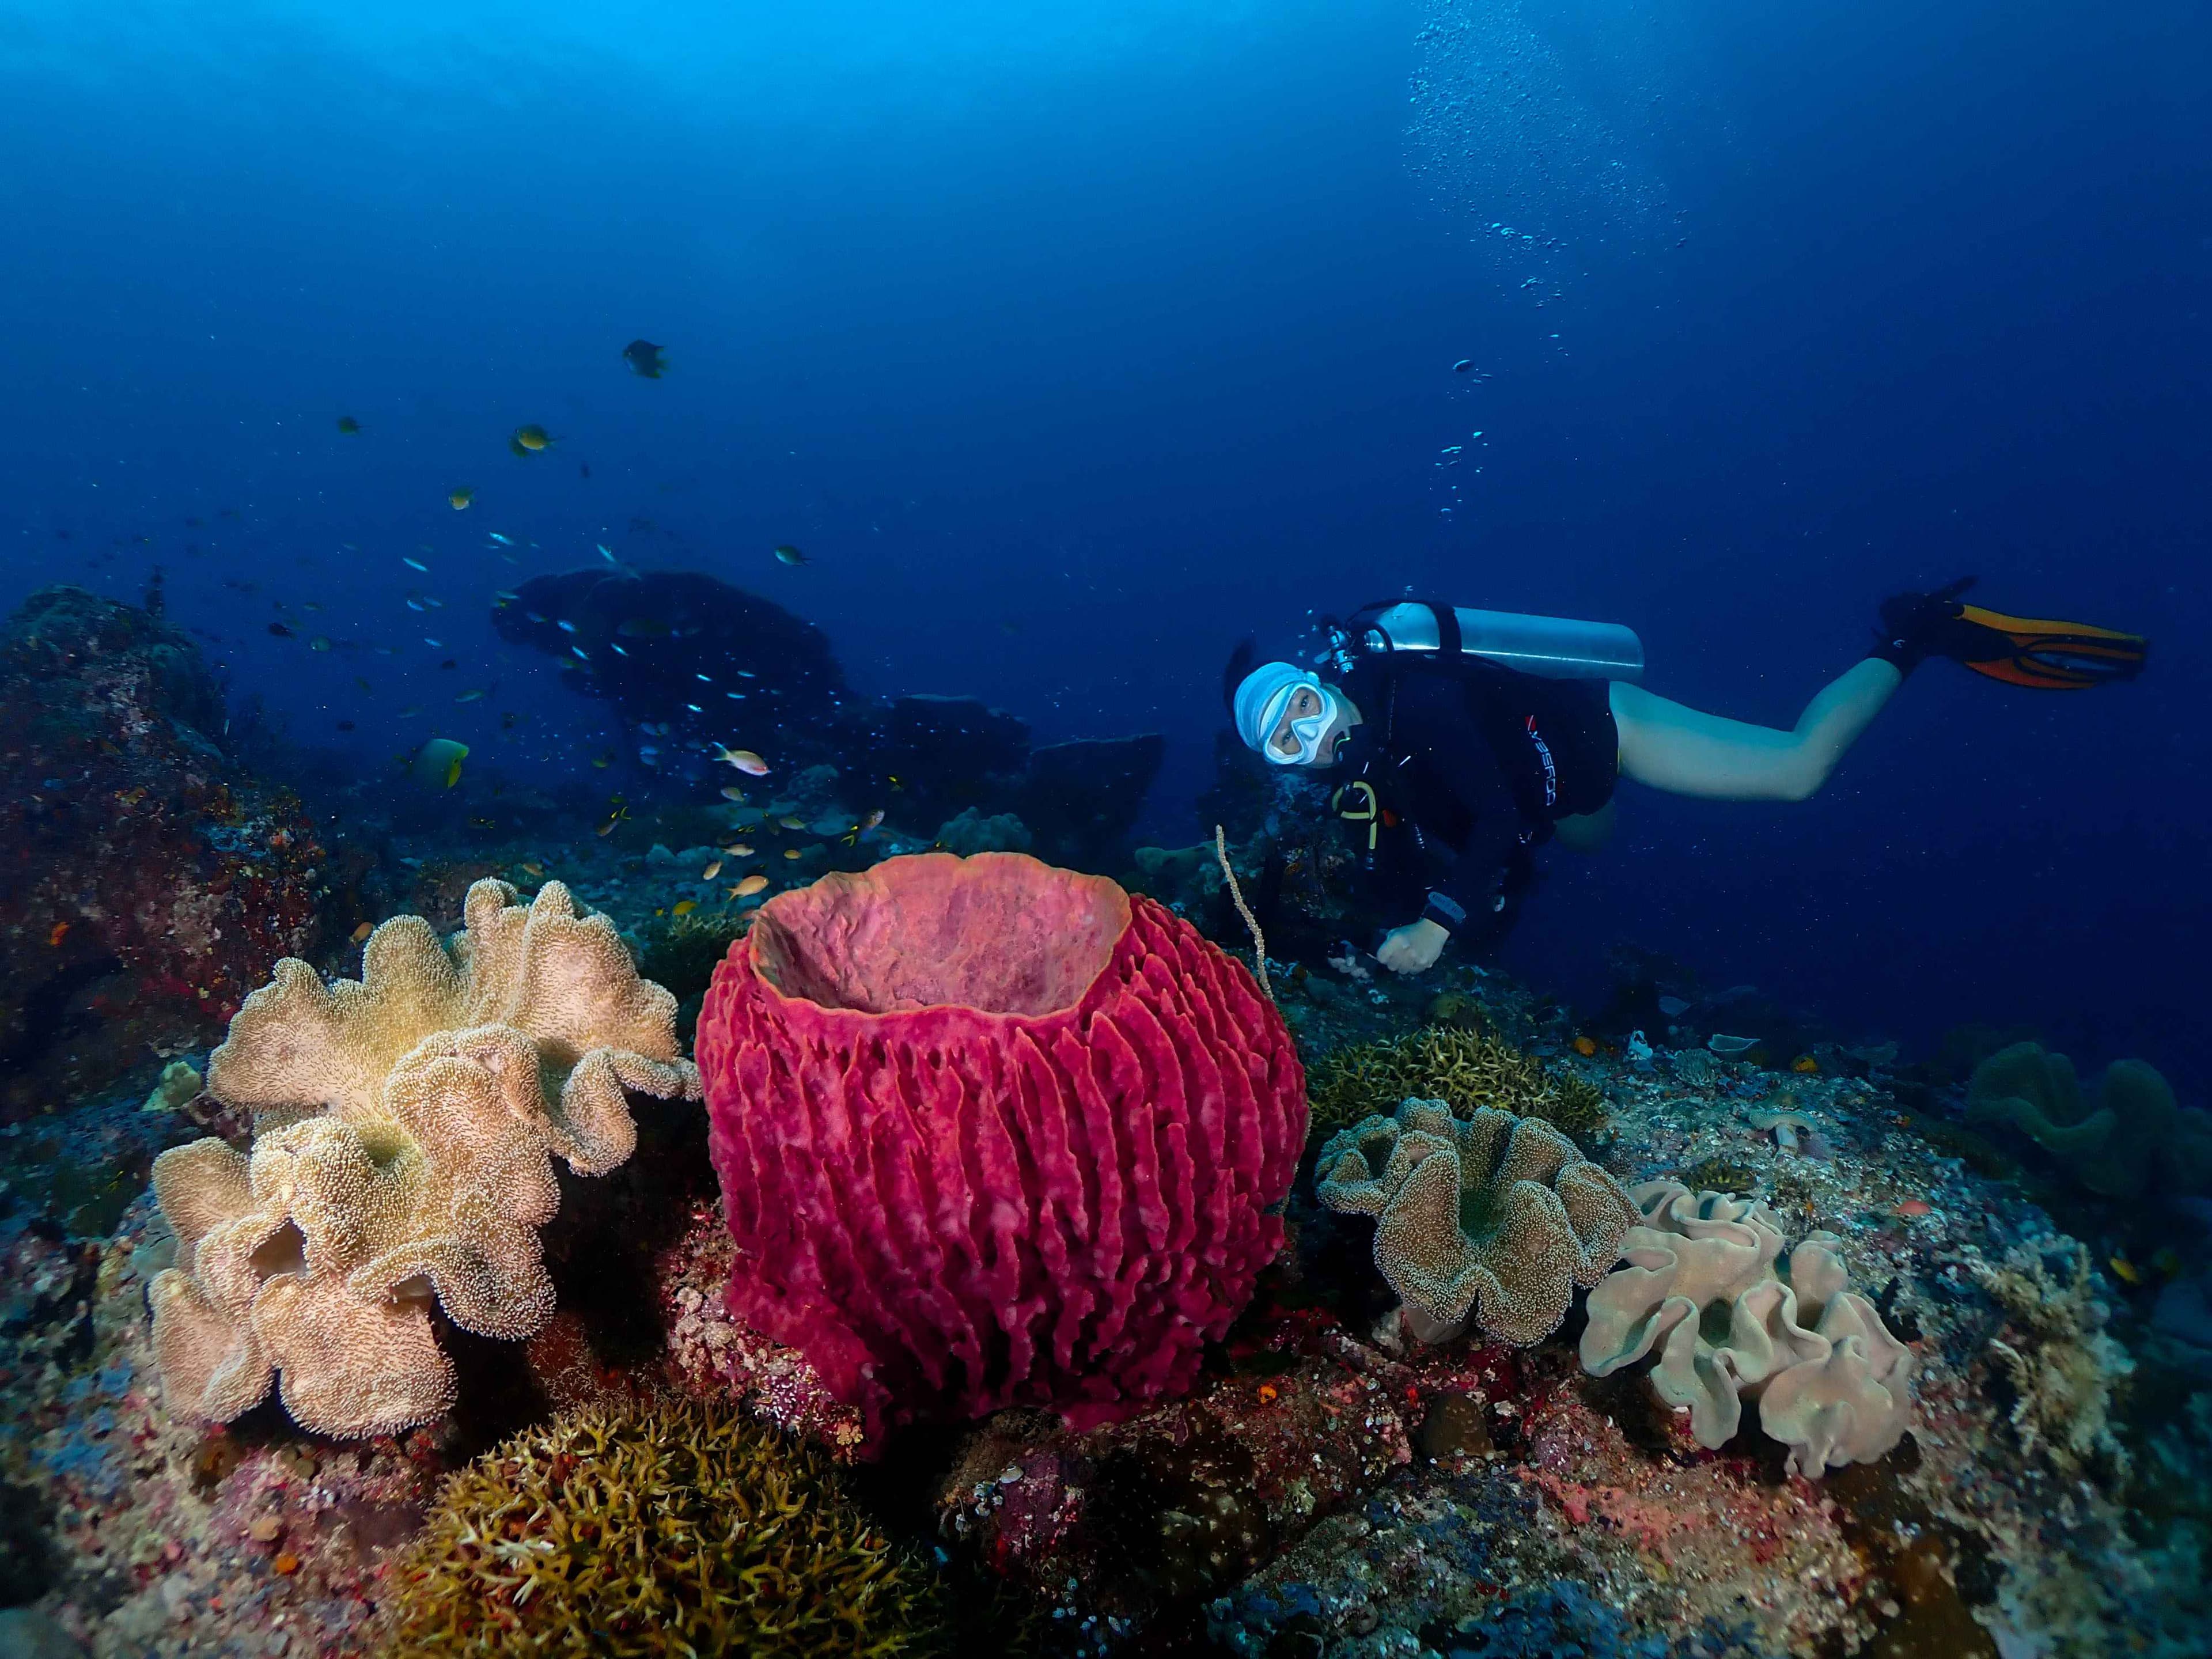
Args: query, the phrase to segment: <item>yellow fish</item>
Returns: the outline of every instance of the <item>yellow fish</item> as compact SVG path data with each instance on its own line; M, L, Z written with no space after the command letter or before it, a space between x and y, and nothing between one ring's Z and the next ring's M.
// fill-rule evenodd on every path
M720 860L712 862L702 872L700 879L707 881L714 880L719 874L722 866Z
M787 860L796 860L804 855L801 849L796 848L786 848L782 855Z
M2115 1255L2109 1259L2109 1266L2124 1282L2131 1286L2140 1285L2144 1280L2142 1273L2124 1255Z
M544 873L543 866L534 862L524 862L520 867L534 878L543 877Z
M768 878L762 874L756 873L745 877L730 890L732 896L739 898L747 897L764 890L769 884Z
M450 505L455 511L465 510L472 505L474 495L473 489L467 487L457 487L450 491L447 497Z
M686 899L679 902L672 907L672 914L679 917L688 914L697 908L696 900Z
M1816 1074L1820 1069L1817 1060L1809 1054L1801 1056L1792 1062L1791 1071L1800 1074Z
M359 925L350 936L350 941L356 944L362 943L370 937L374 931L374 925L365 921Z
M544 426L533 423L518 427L510 437L510 449L513 453L524 457L544 451L552 441Z

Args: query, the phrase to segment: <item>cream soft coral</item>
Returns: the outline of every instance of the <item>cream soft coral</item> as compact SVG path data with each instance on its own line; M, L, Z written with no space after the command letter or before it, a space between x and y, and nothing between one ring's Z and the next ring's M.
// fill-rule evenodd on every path
M154 1169L155 1194L179 1236L177 1263L150 1286L155 1352L173 1410L208 1420L228 1420L259 1402L276 1382L288 1411L306 1428L340 1437L386 1433L435 1418L452 1404L454 1371L431 1333L430 1303L462 1328L508 1340L534 1334L554 1308L538 1233L559 1205L552 1154L583 1175L606 1174L634 1151L636 1133L623 1091L697 1098L697 1071L678 1054L671 994L640 977L606 917L579 915L565 886L549 881L526 908L507 884L483 880L471 888L450 953L422 917L398 917L377 928L364 950L363 979L325 984L309 964L289 957L240 1010L209 1066L209 1092L255 1115L251 1155L210 1139L162 1154Z

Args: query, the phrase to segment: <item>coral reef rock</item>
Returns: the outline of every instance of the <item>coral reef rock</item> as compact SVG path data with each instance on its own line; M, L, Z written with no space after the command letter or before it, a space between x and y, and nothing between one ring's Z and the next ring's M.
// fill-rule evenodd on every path
M728 1297L732 1313L763 1334L805 1353L833 1395L861 1408L871 1439L892 1421L977 1415L1010 1404L1054 1405L1076 1421L1097 1421L1189 1384L1206 1342L1221 1336L1284 1237L1277 1206L1291 1184L1305 1127L1302 1071L1283 1021L1243 967L1152 901L1018 854L895 857L860 875L836 874L770 902L717 973L700 1020L698 1053L711 1118L710 1144L737 1251Z
M1899 1443L1911 1421L1913 1356L1887 1329L1870 1302L1849 1289L1839 1237L1822 1231L1808 1234L1777 1271L1784 1242L1779 1218L1762 1203L1717 1193L1693 1194L1677 1181L1644 1183L1634 1193L1644 1221L1626 1233L1622 1265L1592 1291L1579 1354L1585 1371L1602 1378L1658 1352L1650 1385L1665 1404L1690 1411L1692 1434L1700 1445L1717 1449L1738 1431L1743 1397L1759 1399L1762 1429L1791 1448L1787 1466L1793 1474L1815 1478L1830 1468L1877 1460Z
M510 1341L531 1336L550 1317L554 1301L537 1233L559 1206L553 1153L582 1175L603 1175L628 1159L636 1140L623 1090L696 1098L697 1072L678 1055L672 995L640 977L605 917L579 917L565 886L549 881L526 908L507 884L486 880L472 887L450 954L422 918L403 915L378 927L363 949L363 979L325 985L309 963L289 958L245 1003L209 1066L208 1091L255 1116L250 1156L212 1138L167 1152L154 1164L154 1190L178 1237L176 1264L151 1284L155 1349L172 1410L199 1419L229 1420L262 1401L280 1375L283 1405L304 1428L341 1437L386 1433L434 1419L452 1404L455 1372L434 1340L429 1301L461 1328Z
M110 1084L154 1050L171 1054L211 1039L275 957L313 947L324 852L293 796L256 781L224 747L221 691L192 640L155 614L65 586L34 592L0 633L0 752L12 786L0 796L0 1121L16 1119Z
M1391 1117L1371 1116L1331 1138L1317 1158L1316 1196L1332 1210L1376 1216L1375 1260L1425 1340L1455 1334L1469 1320L1494 1340L1525 1346L1541 1341L1561 1325L1576 1285L1595 1285L1618 1259L1622 1238L1637 1220L1637 1208L1616 1181L1548 1124L1485 1107L1462 1119L1444 1101L1407 1099Z
M2093 1097L2086 1097L2070 1060L2031 1042L2018 1043L1991 1054L1975 1067L1967 1091L1967 1121L2002 1124L2023 1133L2062 1163L2081 1186L2100 1196L2133 1199L2154 1185L2172 1192L2199 1193L2212 1188L2212 1114L2178 1107L2172 1088L2156 1070L2142 1060L2121 1060L2107 1068Z
M1976 1282L2008 1315L2004 1331L1990 1338L1987 1351L2013 1395L2009 1418L2024 1453L2039 1453L2061 1472L2072 1476L2091 1467L2107 1477L2125 1477L2130 1461L2112 1425L2113 1396L2136 1368L2126 1350L2104 1330L2111 1312L2099 1296L2087 1246L2071 1240L2065 1279L2052 1275L2041 1249L2017 1245L1998 1266L1976 1267Z
M890 1656L945 1650L947 1595L926 1562L907 1558L841 1488L826 1455L753 1421L735 1406L686 1404L583 1413L520 1434L468 1466L446 1485L425 1534L398 1561L389 1652L392 1656L578 1652L626 1655Z

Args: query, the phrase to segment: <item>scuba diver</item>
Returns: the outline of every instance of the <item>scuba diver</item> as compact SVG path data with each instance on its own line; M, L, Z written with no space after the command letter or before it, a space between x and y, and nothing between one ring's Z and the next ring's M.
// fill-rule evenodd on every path
M1552 838L1573 851L1596 851L1612 833L1615 780L1621 776L1676 794L1732 800L1802 800L1813 795L1906 677L1929 656L1943 656L1997 681L2029 689L2084 690L2138 675L2148 647L2143 637L2085 624L2014 617L1962 603L1971 576L1932 592L1898 594L1881 605L1881 626L1868 656L1818 693L1786 732L1702 713L1642 689L1643 646L1628 628L1406 601L1370 605L1328 629L1330 681L1285 661L1255 662L1251 640L1241 644L1224 673L1224 693L1238 736L1273 767L1321 769L1342 777L1330 808L1349 834L1360 883L1385 913L1415 916L1384 933L1374 953L1385 968L1411 975L1431 967L1449 939L1478 947L1504 936L1534 878L1534 848Z

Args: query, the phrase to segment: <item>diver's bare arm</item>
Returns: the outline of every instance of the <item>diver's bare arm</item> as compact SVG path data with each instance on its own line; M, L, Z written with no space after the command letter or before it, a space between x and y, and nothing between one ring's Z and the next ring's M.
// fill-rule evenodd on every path
M1734 800L1802 800L1812 796L1902 681L1898 670L1887 661L1870 658L1856 665L1813 698L1792 731L1784 732L1702 713L1622 682L1611 684L1609 702L1619 729L1620 774L1651 787L1683 795Z

